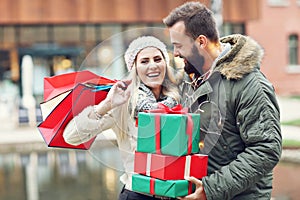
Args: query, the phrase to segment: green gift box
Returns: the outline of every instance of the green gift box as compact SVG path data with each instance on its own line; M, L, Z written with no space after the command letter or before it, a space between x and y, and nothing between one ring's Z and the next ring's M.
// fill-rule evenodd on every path
M138 192L144 193L152 195L167 197L175 198L178 197L182 197L192 193L195 191L195 185L190 182L186 180L165 180L157 179L147 176L137 174L133 174L132 177L132 190Z
M176 156L180 156L187 155L199 152L200 130L200 114L194 114L190 113L182 114L148 113L140 112L138 116L138 128L137 147L137 151L140 152L162 154Z

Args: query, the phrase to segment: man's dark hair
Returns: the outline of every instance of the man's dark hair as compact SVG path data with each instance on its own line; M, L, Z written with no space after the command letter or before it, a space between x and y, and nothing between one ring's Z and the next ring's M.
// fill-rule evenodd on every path
M199 35L203 35L207 37L209 39L214 42L217 42L219 39L219 35L214 17L212 11L211 11L204 5L198 2L188 2L171 11L169 15L165 18L164 17L163 21L167 27L171 27L176 23L180 21L183 21L185 25L186 30L186 34L190 36L194 39L196 39Z

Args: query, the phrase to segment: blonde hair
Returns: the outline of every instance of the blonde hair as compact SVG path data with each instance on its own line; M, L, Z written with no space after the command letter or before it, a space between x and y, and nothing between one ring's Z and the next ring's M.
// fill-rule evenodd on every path
M122 105L120 116L121 118L120 122L121 134L121 139L122 139L126 138L128 129L127 130L128 123L127 125L128 117L132 119L136 118L135 117L135 109L137 105L138 97L138 91L140 86L141 80L138 75L136 69L136 63L134 63L131 71L129 72L128 79L132 80L132 81L128 89L130 89L131 95L130 99L126 103ZM168 64L170 63L166 63L166 72L164 80L162 86L162 94L173 98L177 101L180 102L181 95L180 97L180 95L178 86L181 82L183 77L184 71L183 69L178 71L176 74L176 71Z
M162 93L164 96L168 96L173 98L174 99L178 102L180 102L180 97L181 99L179 92L178 85L175 74L173 73L175 72L173 68L172 68L167 64L166 68L166 72L164 80L162 84ZM130 116L134 118L134 109L136 106L138 98L138 92L141 81L141 80L138 75L134 64L133 70L131 70L129 75L132 81L132 88L131 92L132 95L129 101L131 107Z

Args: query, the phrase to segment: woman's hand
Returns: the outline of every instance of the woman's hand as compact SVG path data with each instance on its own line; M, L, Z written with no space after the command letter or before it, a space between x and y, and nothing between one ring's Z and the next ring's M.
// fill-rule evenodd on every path
M124 81L119 81L113 85L113 86L110 90L106 98L106 100L108 100L110 102L111 108L114 108L123 104L129 99L130 95L130 91L128 87L131 83L133 81L129 80L122 80Z
M119 81L114 84L108 93L105 99L96 106L94 112L97 112L97 115L103 115L107 113L110 110L125 103L129 98L130 96L130 90L128 87L131 83L133 81L129 80L122 80L124 81Z

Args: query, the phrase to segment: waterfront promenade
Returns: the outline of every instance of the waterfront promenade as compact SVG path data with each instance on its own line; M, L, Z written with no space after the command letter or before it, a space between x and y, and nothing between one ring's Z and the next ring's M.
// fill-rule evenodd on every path
M43 138L36 127L22 126L16 126L15 124L8 120L1 119L0 136L0 143L3 148L13 145L18 144L26 145L27 144L31 145L35 144L35 145L39 144L41 146L45 146ZM300 100L291 98L283 97L278 97L278 100L281 111L281 121L283 122L292 120L296 119L300 119L300 111L299 113L300 105ZM293 140L300 141L300 127L292 126L286 126L282 125L282 136L284 140ZM300 161L300 152L294 150L286 149L283 152L282 159L287 159L291 157L296 158ZM108 137L109 134L105 134L107 135L101 139L112 139L115 137Z

